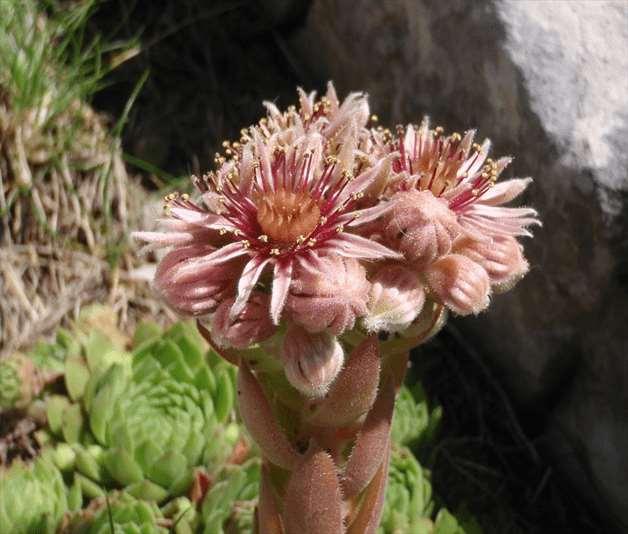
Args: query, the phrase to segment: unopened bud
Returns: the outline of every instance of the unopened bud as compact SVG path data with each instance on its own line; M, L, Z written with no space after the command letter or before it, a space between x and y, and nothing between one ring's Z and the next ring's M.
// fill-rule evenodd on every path
M450 252L453 240L461 231L455 214L448 208L447 203L436 197L429 191L419 191L414 190L398 193L391 201L395 203L385 224L384 231L389 244L404 255L408 261L416 264L420 268L425 267L440 257Z
M368 314L364 317L363 322L366 329L371 332L385 331L390 332L398 332L404 330L410 325L420 312L425 301L425 293L422 285L417 275L408 269L400 265L386 265L379 269L372 279Z
M320 397L324 396L342 368L344 360L344 352L336 337L326 332L315 334L309 333L299 326L293 325L287 331L282 345L281 356L286 377L293 386L304 394L310 397Z
M479 241L467 237L456 240L454 247L455 252L466 256L482 266L486 270L494 290L501 292L509 290L527 273L529 266L523 255L523 248L514 237L506 236L497 236L492 239Z
M437 300L459 315L477 314L489 305L490 284L488 275L482 266L465 256L458 254L450 254L434 262L424 273L429 286Z
M224 301L217 309L211 321L211 335L214 342L220 347L233 347L239 349L246 349L252 344L266 339L274 334L276 328L273 324L268 311L269 307L269 298L267 294L258 291L254 291L243 309L234 320L230 320L230 311L235 299L231 298Z
M338 257L320 258L313 267L300 269L292 282L290 294L286 305L294 321L310 332L328 331L334 334L339 335L346 330L353 328L356 318L366 315L370 286L364 269L357 260Z

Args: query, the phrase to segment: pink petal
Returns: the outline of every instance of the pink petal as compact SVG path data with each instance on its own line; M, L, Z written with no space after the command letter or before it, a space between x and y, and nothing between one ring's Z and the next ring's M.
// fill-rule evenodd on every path
M166 232L144 231L136 231L131 234L132 238L138 240L147 242L158 247L163 247L177 245L191 244L196 238L195 234L191 232Z
M395 152L384 157L373 167L357 176L346 185L338 195L334 204L341 205L350 198L353 194L357 194L365 189L375 181L379 173L384 165L388 165L392 159L399 155Z
M506 218L510 219L517 218L534 218L538 215L537 211L532 208L520 207L521 208L509 207L504 207L483 205L480 203L476 203L466 212L476 216L480 216L492 219L502 219Z
M270 258L264 258L260 256L255 256L245 266L238 284L238 292L237 297L230 311L230 318L233 320L241 313L265 266L271 261Z
M273 191L275 190L269 151L267 146L258 130L254 128L253 132L257 154L258 157L261 164L261 182L258 182L258 185L262 191Z
M330 252L335 252L345 257L352 258L373 259L392 258L399 259L403 257L400 253L394 251L376 242L357 235L343 232L338 237L329 240L324 243L325 248Z
M274 324L278 325L281 313L285 305L289 290L290 284L292 279L293 261L285 262L276 261L274 269L274 276L271 301L271 316Z
M232 243L217 250L206 256L185 261L177 271L173 278L173 282L182 282L199 278L199 271L218 264L223 263L235 258L248 254L247 249L240 243Z
M369 222L373 221L387 213L394 205L392 202L380 202L379 204L373 207L354 211L346 214L339 218L340 224L347 220L346 226L351 227L356 227Z
M480 202L484 204L495 205L501 205L509 202L521 194L529 185L532 181L531 177L522 179L513 179L498 183L494 186L481 197Z

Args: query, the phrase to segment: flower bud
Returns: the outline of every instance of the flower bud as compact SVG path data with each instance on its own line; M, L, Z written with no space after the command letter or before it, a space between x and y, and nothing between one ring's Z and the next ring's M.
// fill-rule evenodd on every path
M490 283L488 275L482 266L465 256L458 254L450 254L434 262L425 272L425 277L430 288L437 299L454 312L461 315L476 314L485 309L489 305Z
M230 320L230 311L235 299L230 298L221 303L212 318L211 325L211 333L213 341L220 347L233 347L239 349L246 349L252 344L266 339L274 334L276 328L273 324L268 311L269 307L269 298L267 294L254 290L244 308L234 320Z
M448 314L448 309L441 304L430 299L427 299L421 311L416 318L405 330L401 332L401 336L405 338L416 338L420 339L421 343L424 343L436 335L443 327L446 323Z
M461 232L456 216L448 207L446 202L436 197L429 191L421 191L413 190L397 193L392 200L395 204L390 213L384 227L384 232L389 245L404 254L407 260L416 264L420 268L428 265L451 250L453 239Z
M202 268L192 276L188 276L182 279L179 275L181 268L189 262L190 258L207 252L208 247L199 247L195 245L174 250L163 259L156 272L155 281L156 286L170 306L181 314L193 316L201 316L212 312L227 297L235 291L233 280L237 279L237 275L242 268L240 262L229 262L212 265Z
M364 269L357 260L337 256L318 259L314 265L299 269L292 283L290 294L287 301L287 308L293 320L310 332L321 332L326 330L338 336L346 330L353 328L356 318L366 315L370 285Z
M286 377L293 386L304 394L310 397L320 397L324 396L342 368L344 360L344 352L336 337L326 332L315 334L310 334L301 327L294 325L287 330L282 346L281 355Z
M387 265L379 269L372 280L369 303L369 312L363 320L363 324L368 331L373 332L383 331L390 332L398 332L406 329L418 315L422 308L425 300L425 292L416 274L401 265Z
M454 252L466 256L482 266L487 272L491 283L497 291L502 292L510 289L527 273L529 266L523 255L523 248L514 237L506 236L497 236L489 240L476 240L466 237L457 239L454 245Z

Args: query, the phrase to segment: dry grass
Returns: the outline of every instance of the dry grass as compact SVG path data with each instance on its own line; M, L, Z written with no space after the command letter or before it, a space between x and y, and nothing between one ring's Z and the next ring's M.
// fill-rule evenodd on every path
M86 44L83 31L92 8L93 1L83 1L54 11L50 19L38 10L38 3L20 0L8 0L0 3L0 289L0 354L11 352L53 329L63 319L67 320L84 303L105 297L115 303L122 321L134 322L135 309L159 313L145 284L136 287L130 274L136 264L126 242L128 230L139 225L144 193L128 176L123 160L119 133L129 107L115 126L87 103L111 68L104 66L106 56L110 63L118 58L115 47L106 47L96 38ZM119 288L124 284L130 285L126 292Z

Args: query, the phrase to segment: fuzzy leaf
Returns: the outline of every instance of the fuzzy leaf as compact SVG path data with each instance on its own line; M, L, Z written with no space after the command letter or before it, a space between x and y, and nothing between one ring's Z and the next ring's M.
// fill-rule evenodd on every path
M375 534L378 528L383 507L388 475L389 462L390 456L390 448L388 448L384 459L375 475L367 488L361 501L360 509L347 530L347 534Z
M275 418L268 400L260 384L250 370L247 364L243 362L240 368L238 379L238 396L240 412L248 430L262 451L263 455L269 460L280 467L291 470L297 462L299 455L291 444Z
M376 396L380 373L380 357L377 337L371 336L365 340L352 351L344 367L331 387L329 392L323 401L315 407L307 417L308 422L315 425L337 427L347 425L368 411L372 406Z
M383 386L372 409L367 416L345 468L342 485L345 497L350 498L360 493L370 482L379 469L389 447L390 437L390 431L395 399L395 389L392 381L388 380Z
M342 499L337 470L332 458L327 452L321 450L316 446L311 446L305 456L293 471L286 489L284 512L286 534L341 534L344 530L342 510Z

